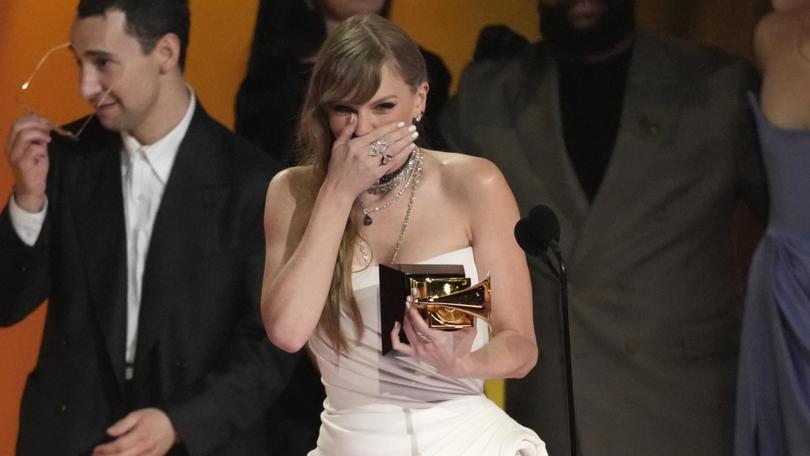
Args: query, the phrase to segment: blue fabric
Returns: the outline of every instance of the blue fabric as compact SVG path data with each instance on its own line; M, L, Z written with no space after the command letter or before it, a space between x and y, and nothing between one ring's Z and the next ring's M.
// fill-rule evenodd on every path
M751 106L755 113L770 191L770 210L767 230L756 251L750 272L743 325L738 384L736 435L735 442L737 456L767 456L810 455L810 130L791 130L775 126L763 115L756 97L750 95Z

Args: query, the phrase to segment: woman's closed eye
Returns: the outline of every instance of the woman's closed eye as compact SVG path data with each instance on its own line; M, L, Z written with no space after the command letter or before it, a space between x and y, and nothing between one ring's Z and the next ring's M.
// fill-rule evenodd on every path
M334 105L329 108L332 112L339 114L348 114L353 113L356 111L354 109L348 106L344 105Z
M396 104L392 102L382 102L384 103L379 103L374 106L375 110L380 111L388 111L394 109L396 106Z

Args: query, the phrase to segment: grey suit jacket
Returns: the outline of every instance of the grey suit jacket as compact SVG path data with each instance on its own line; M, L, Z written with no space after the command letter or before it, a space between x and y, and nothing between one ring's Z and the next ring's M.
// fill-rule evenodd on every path
M738 200L745 199L761 214L765 211L766 195L753 127L743 94L755 81L751 67L740 59L670 38L639 33L634 45L617 142L600 190L592 203L586 198L566 153L559 114L556 64L547 45L532 45L525 54L509 62L494 61L471 65L464 73L458 95L442 118L445 135L458 150L492 159L505 174L524 216L536 204L548 204L558 215L562 226L561 247L569 268L573 377L579 446L583 455L731 455L734 387L740 308L733 258L732 215ZM567 455L569 446L559 312L559 284L542 262L530 258L534 295L534 321L541 352L539 364L526 378L507 382L507 411L519 421L535 429L548 444L550 454Z

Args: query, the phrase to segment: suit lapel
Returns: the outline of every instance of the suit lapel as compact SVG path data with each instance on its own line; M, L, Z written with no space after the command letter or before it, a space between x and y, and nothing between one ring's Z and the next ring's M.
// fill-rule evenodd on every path
M148 369L148 354L179 303L191 301L188 296L196 291L192 280L210 249L211 230L214 225L210 221L216 211L221 210L227 195L227 188L223 183L221 172L225 164L220 162L216 147L215 125L199 105L180 146L171 171L154 224L144 270L135 365L136 372Z
M554 61L546 54L541 54L542 50L538 50L531 61L527 63L526 78L523 85L524 89L516 101L518 108L515 117L515 126L525 155L547 190L552 201L548 201L568 223L563 224L575 227L579 226L587 213L589 204L568 157L563 137L559 103L558 79ZM570 244L564 242L563 248Z
M103 130L99 140L83 147L92 151L80 157L81 163L75 196L71 199L76 220L79 251L83 253L82 262L86 271L88 297L97 318L115 377L119 387L123 387L126 329L126 293L127 287L126 240L121 178L120 152L121 148L120 135ZM87 132L83 141L92 140L92 132Z
M648 170L655 160L662 145L674 134L680 110L677 100L681 84L678 80L679 72L665 56L663 49L652 36L640 32L634 46L617 139L612 156L597 194L580 229L572 257L571 268L576 267L577 263L585 258L590 250L598 245L612 226L623 219L623 215L637 198L638 192L643 191L642 184L648 179Z

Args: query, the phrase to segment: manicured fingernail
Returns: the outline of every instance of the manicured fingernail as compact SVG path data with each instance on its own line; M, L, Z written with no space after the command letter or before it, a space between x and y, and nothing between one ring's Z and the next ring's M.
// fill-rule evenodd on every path
M411 135L413 139L414 138L417 138L419 136L419 132L414 131Z
M399 122L397 125L397 127L401 128L405 126L405 123L403 122Z
M408 127L408 131L411 132L415 132L417 127L414 125L412 125Z

